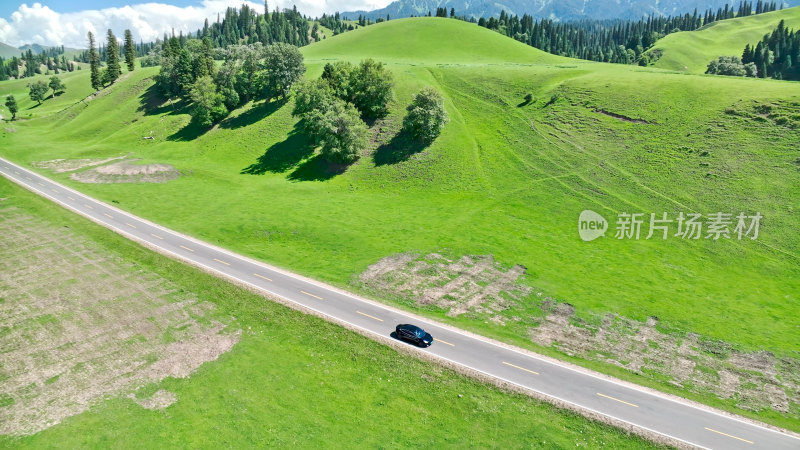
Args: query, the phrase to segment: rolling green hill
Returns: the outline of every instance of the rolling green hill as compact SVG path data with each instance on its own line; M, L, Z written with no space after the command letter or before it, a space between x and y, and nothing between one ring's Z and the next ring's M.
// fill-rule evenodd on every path
M462 64L481 63L559 63L575 61L547 53L510 39L490 30L463 21L440 18L429 18L429 20L409 19L394 20L360 28L358 33L346 33L325 40L303 49L305 56L310 59L362 59L368 57L399 62L432 63L458 63Z
M695 73L704 73L709 62L720 56L740 56L746 44L754 45L766 34L772 32L781 20L785 20L786 26L791 29L800 29L800 6L789 9L758 15L714 22L707 26L695 31L689 31L670 34L658 41L649 51L661 50L663 54L653 66L665 69Z
M730 396L717 390L722 371L732 371L730 357L764 350L791 362L797 359L800 298L800 240L795 229L800 196L800 84L770 80L684 75L651 68L583 62L549 55L477 26L447 19L417 18L381 23L338 35L302 49L312 78L320 74L325 61L371 57L387 63L395 78L395 99L388 117L372 125L372 145L348 168L329 166L320 158L291 115L292 104L255 102L241 107L209 131L190 126L187 105L160 100L151 83L158 68L139 69L85 103L78 87L35 108L21 80L0 83L0 96L11 91L20 98L22 120L0 128L0 154L22 164L59 158L93 158L131 154L145 162L171 163L185 176L165 184L79 184L66 173L45 175L159 223L234 250L455 325L640 383L793 429L800 427L800 406L793 399L778 411L765 398L753 398L747 390ZM441 305L420 303L413 295L380 293L359 282L359 275L382 258L404 253L454 257L489 254L503 267L521 266L531 295L489 311L477 307L458 315ZM657 214L758 212L765 217L758 239L644 239L615 239L613 232L589 244L578 239L576 219L585 208L600 212L613 226L619 213ZM658 333L671 338L676 350L688 336L698 338L697 351L722 365L713 367L648 345L638 359L609 353L619 342L588 351L531 340L555 305L566 303L576 311L567 322L593 336L603 335L600 328L617 325L622 336L636 333L618 324L656 322ZM442 91L451 122L429 148L409 147L395 140L409 100L424 85ZM67 83L88 84L88 71L80 71ZM687 379L667 370L688 365ZM736 368L742 378L764 372ZM772 382L743 378L742 386Z

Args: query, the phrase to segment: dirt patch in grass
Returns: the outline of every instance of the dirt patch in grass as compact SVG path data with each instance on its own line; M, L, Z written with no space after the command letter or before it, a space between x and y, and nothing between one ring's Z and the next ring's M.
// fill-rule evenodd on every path
M162 183L177 179L181 175L172 165L166 164L132 164L139 159L131 159L98 167L78 173L73 173L70 178L77 181L85 183Z
M509 308L511 304L530 294L531 288L515 282L525 272L525 268L519 265L504 269L491 255L471 256L463 256L457 259L451 259L440 254L432 253L421 258L415 254L400 254L384 258L368 268L359 278L360 283L374 291L389 293L413 300L420 305L435 305L448 310L448 315L457 316L470 311L490 314L494 321L504 320L495 313Z
M96 159L57 159L53 160L36 162L32 163L33 167L50 170L56 173L70 172L86 168L109 163L109 162L126 158L126 156L115 157Z
M645 323L612 314L603 315L597 324L592 324L576 316L571 305L547 299L541 304L545 315L539 326L530 330L530 338L540 345L554 347L569 355L604 361L650 377L660 379L690 391L712 393L721 398L734 398L738 407L755 411L771 409L787 414L793 405L800 405L800 359L787 357L780 358L769 352L742 353L723 341L706 339L692 332L683 337L657 330L658 319L651 317Z
M11 206L0 206L0 299L0 390L7 400L0 403L0 434L28 435L53 426L65 418L82 412L105 397L122 395L167 377L186 377L202 364L230 350L239 339L239 331L229 331L233 318L216 315L213 305L179 289L165 278L139 269L126 260L108 255L106 250L66 227L59 227ZM147 405L165 405L169 396L162 394L148 401Z
M140 159L130 158L128 154L124 156L96 159L76 159L72 160L60 159L32 163L34 167L51 170L55 173L74 172L70 175L71 179L84 183L98 184L117 183L164 183L179 178L180 172L171 165L167 164L134 164Z
M178 401L176 393L162 389L159 390L149 397L142 399L138 399L136 395L132 393L128 395L128 397L144 408L151 410L161 410L166 408Z
M709 339L690 333L684 336L658 330L658 318L652 317L643 322L612 314L580 318L572 305L546 297L524 282L525 268L518 265L508 268L496 262L490 255L449 257L434 253L423 256L410 253L388 256L368 267L358 278L358 284L377 295L409 302L418 306L434 306L444 309L449 316L457 316L469 312L471 317L499 327L507 326L510 320L539 324L527 330L529 339L540 345L553 348L570 356L609 363L658 381L668 383L691 392L708 393L724 399L733 399L739 408L756 411L771 409L787 415L800 408L800 357L777 356L769 352L744 353L725 342Z

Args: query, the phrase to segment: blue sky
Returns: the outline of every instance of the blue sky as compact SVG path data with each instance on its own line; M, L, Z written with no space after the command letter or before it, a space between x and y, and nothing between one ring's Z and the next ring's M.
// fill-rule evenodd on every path
M135 3L143 3L147 1L152 1L171 4L177 6L200 6L199 0L142 0L138 1L122 0L106 0L102 1L94 0L43 0L24 1L2 0L0 3L0 16L8 20L12 12L16 11L23 2L31 6L35 1L53 10L63 13L73 12L111 7L119 7Z

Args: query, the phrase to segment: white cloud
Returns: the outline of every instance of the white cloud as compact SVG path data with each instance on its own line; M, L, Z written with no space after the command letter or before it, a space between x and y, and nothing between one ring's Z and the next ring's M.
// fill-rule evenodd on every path
M201 28L205 19L214 22L218 13L223 13L227 7L240 7L244 2L261 14L265 5L246 0L202 0L200 6L179 7L163 3L146 3L69 13L59 13L39 3L23 4L11 14L10 21L0 17L0 42L15 46L31 43L46 45L64 45L68 47L87 48L87 32L92 30L99 42L103 40L107 29L111 29L120 39L125 29L131 29L135 41L152 41L170 31L189 33ZM392 0L268 0L270 9L297 6L299 12L309 16L318 16L325 12L365 9L369 10L383 7Z

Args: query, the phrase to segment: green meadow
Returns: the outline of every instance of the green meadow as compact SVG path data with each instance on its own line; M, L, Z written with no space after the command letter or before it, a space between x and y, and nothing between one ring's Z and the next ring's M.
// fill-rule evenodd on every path
M158 68L138 69L85 103L88 70L70 74L65 95L32 108L22 80L0 83L0 95L12 92L20 99L20 120L0 130L0 155L29 167L32 162L62 158L97 158L131 153L143 163L169 163L186 175L166 184L79 184L64 174L43 173L72 187L154 221L224 247L351 290L359 290L354 278L381 258L403 252L493 256L500 264L526 266L525 282L545 297L572 304L579 318L593 323L610 313L642 321L655 315L661 331L681 336L692 332L742 351L766 350L785 357L799 355L800 241L796 232L796 209L800 207L800 83L678 74L658 69L584 62L550 55L472 24L446 19L416 17L363 27L303 48L310 77L318 77L325 62L341 59L356 61L369 57L385 62L395 77L395 98L389 117L373 125L374 145L347 170L327 165L300 131L291 113L292 103L249 103L208 131L192 127L185 104L164 102L155 95L152 80ZM752 412L738 409L735 398L720 400L607 364L582 360L531 343L527 335L542 312L538 296L502 312L524 320L496 324L477 312L450 318L444 310L400 298L375 298L499 339L641 383L797 430L799 413ZM639 240L615 239L612 226L621 212L676 216L679 212L763 214L759 239L646 239L646 223ZM393 141L412 96L425 85L441 90L451 120L440 137L427 149ZM589 243L578 239L577 215L587 208L604 215L612 227L606 236Z

